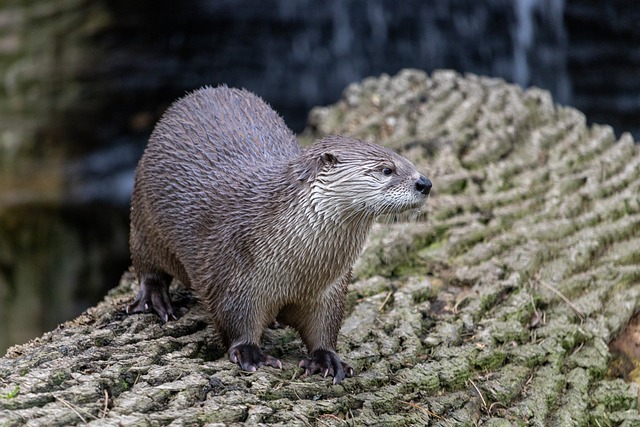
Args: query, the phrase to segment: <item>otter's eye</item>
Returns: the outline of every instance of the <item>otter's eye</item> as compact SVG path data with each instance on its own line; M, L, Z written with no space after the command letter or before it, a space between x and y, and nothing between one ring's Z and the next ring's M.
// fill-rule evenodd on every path
M393 169L389 168L390 167L385 167L382 171L384 175L391 175L393 173Z

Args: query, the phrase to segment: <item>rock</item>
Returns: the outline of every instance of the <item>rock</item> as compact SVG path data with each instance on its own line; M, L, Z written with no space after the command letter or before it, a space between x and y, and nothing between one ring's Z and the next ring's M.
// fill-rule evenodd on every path
M389 218L379 223L357 268L338 349L356 369L357 375L337 386L319 376L302 378L296 364L305 351L299 337L290 329L266 331L263 343L269 352L283 359L284 370L264 369L248 375L229 363L203 308L196 304L178 320L162 325L155 315L124 316L123 307L137 288L130 274L99 304L76 319L24 345L12 347L0 362L0 418L4 425L215 425L248 423L259 425L338 425L346 421L355 425L509 425L513 424L608 425L640 423L637 408L638 385L608 376L608 342L622 331L640 303L638 244L640 237L640 150L627 133L617 140L608 126L586 126L583 114L573 109L556 106L546 91L524 90L500 80L442 71L430 75L407 69L392 77L385 75L348 86L338 104L312 110L306 137L340 132L386 144L413 160L435 184L430 202L414 223ZM176 287L173 294L186 305L194 303L189 294Z

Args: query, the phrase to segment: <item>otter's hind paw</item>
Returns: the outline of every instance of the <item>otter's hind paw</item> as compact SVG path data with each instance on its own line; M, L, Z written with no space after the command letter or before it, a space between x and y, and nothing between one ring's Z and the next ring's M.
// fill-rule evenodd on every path
M278 369L282 369L282 364L280 360L269 355L264 354L257 345L251 344L241 344L230 347L229 351L229 357L230 361L239 365L241 369L251 372L255 372L260 366L270 366Z
M305 370L304 375L312 375L320 372L325 378L329 375L333 377L333 384L339 384L346 377L352 377L355 371L346 363L342 361L335 351L319 349L312 352L310 359L304 359L300 362L299 366Z

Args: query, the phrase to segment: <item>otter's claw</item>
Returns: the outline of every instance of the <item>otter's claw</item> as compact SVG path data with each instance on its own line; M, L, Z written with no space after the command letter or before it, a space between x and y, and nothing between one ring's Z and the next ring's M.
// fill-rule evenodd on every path
M155 312L161 319L165 323L171 320L176 320L177 318L167 290L161 287L148 286L142 285L133 303L132 303L126 307L126 314Z
M257 345L251 344L242 344L231 347L229 350L229 357L230 361L239 365L241 369L250 372L255 372L260 366L270 366L278 369L282 369L282 364L280 360L269 355L264 354Z
M347 363L343 362L340 358L334 351L319 349L312 352L310 359L304 359L300 362L299 366L305 370L304 375L312 375L320 372L325 378L330 374L333 378L333 384L338 384L346 377L353 377L354 371Z

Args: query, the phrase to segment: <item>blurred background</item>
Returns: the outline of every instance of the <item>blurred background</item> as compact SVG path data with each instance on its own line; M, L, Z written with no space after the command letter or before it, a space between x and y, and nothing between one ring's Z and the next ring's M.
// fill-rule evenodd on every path
M635 0L312 0L135 0L0 0L0 356L10 344L24 342L73 317L101 299L129 266L128 239L128 207L135 166L155 122L172 100L203 85L227 84L254 90L278 110L296 133L303 130L310 107L334 103L348 83L409 67L430 71L443 68L502 78L525 87L533 85L550 90L557 102L583 110L591 122L611 124L618 134L627 130L640 137L640 4Z

